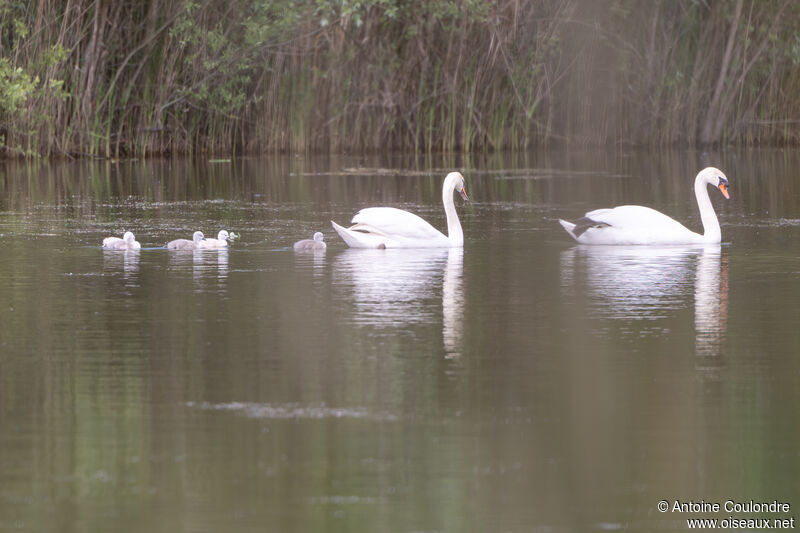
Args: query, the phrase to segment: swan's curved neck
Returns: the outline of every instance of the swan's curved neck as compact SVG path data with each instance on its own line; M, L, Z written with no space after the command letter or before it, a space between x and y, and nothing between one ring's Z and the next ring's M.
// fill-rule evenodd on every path
M454 204L453 195L456 184L456 180L448 180L443 188L443 194L442 199L445 211L448 228L448 238L453 246L463 246L464 239L461 225Z
M700 212L702 224L704 229L703 241L717 243L721 241L721 232L718 220L708 194L707 183L701 176L698 176L695 182L695 192L696 198Z

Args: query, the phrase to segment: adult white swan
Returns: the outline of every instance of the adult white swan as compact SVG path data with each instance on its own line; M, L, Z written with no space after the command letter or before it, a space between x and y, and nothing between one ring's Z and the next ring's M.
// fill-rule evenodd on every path
M451 172L446 176L443 186L442 199L447 219L448 235L442 233L420 217L407 211L389 207L375 207L363 209L352 218L352 226L345 228L331 221L333 227L346 243L352 248L432 248L463 247L463 232L454 206L453 193L457 190L465 201L469 200L465 190L465 181L460 172Z
M141 244L135 240L135 235L129 231L124 233L123 238L113 237L108 237L103 240L102 248L114 250L137 250L141 249Z
M719 223L708 195L707 185L712 185L718 188L726 199L729 198L727 178L718 168L708 167L699 172L695 180L694 188L704 230L702 235L691 231L675 220L657 211L647 207L631 205L622 206L611 209L600 209L588 212L574 223L558 220L564 228L578 243L605 245L668 245L706 243L721 243L721 233Z
M205 239L204 234L200 231L194 232L192 240L182 239L178 239L171 241L167 244L167 248L173 250L194 250L199 247L201 242Z

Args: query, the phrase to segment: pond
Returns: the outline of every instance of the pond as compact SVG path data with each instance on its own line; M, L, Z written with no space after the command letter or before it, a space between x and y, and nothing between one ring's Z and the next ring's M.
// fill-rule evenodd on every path
M186 160L5 163L0 172L0 531L375 531L420 532L684 530L692 517L790 519L800 505L800 426L797 422L800 388L800 152L776 150L726 151L722 153L554 150L517 155L465 156L286 157ZM718 165L731 181L731 200L709 189L722 229L721 247L588 247L575 244L557 222L600 207L634 203L653 207L700 231L700 220L691 184L698 169ZM465 236L464 250L350 250L330 227L331 219L345 225L360 207L385 205L411 210L445 230L441 182L452 168L464 172L470 203L455 199ZM659 512L660 502L787 501L791 512ZM164 243L199 230L212 237L222 228L241 235L226 251L167 251ZM101 240L132 230L143 247L140 252L103 251ZM291 243L324 232L325 253L295 253Z

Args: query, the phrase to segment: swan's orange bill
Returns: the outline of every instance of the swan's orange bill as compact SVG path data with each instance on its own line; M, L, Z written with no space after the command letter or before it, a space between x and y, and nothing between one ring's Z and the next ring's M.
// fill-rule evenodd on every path
M469 201L466 191L464 187L462 187L459 192L460 192L461 197L466 201Z
M729 193L727 189L727 185L725 183L721 183L718 187L723 195L726 199L729 199Z

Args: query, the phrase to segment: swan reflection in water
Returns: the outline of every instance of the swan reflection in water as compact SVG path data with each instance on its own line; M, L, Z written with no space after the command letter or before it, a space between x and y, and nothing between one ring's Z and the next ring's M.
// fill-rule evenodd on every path
M669 317L671 311L689 308L692 294L694 298L696 354L701 355L718 354L726 333L727 323L727 260L723 263L720 245L694 245L666 247L640 246L577 246L563 252L561 259L562 281L565 288L572 288L580 284L578 272L584 272L589 313L596 317L627 320L656 320Z
M463 248L450 248L448 252L447 261L444 273L442 288L443 334L443 339L446 357L451 358L460 356L463 328L464 292L463 287Z
M314 278L320 278L324 276L326 260L326 249L312 249L304 250L294 253L294 260L297 269L305 269L310 267L312 271Z
M216 278L220 283L224 283L227 279L229 268L229 252L228 248L213 249L173 250L169 251L169 261L170 267L179 270L186 270L191 269L193 279L196 283L200 283L206 280Z
M353 320L357 325L385 328L436 323L439 315L439 297L441 300L443 346L448 356L458 355L461 344L464 299L463 286L463 248L446 248L442 249L391 249L383 250L361 249L348 249L337 256L333 266L334 283L353 294L344 300L352 301L354 306Z
M138 278L140 254L139 250L126 250L122 251L116 250L103 250L104 268L115 270L122 271L126 286L138 286Z
M727 330L728 300L728 271L727 256L723 256L719 247L706 250L700 255L698 260L695 284L695 353L700 356L720 356L721 349Z

